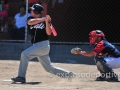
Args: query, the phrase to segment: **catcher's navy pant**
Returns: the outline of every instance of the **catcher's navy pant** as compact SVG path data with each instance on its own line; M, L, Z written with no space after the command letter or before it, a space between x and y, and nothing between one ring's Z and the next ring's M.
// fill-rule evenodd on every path
M70 72L61 68L56 67L51 64L50 57L49 58L50 45L48 40L47 40L45 41L44 41L36 43L22 52L21 54L21 58L19 67L18 76L23 77L27 76L26 75L26 71L28 66L29 59L30 60L34 58L37 57L39 61L43 67L46 71L61 77L65 78L69 73Z
M97 56L96 55L94 59L97 66L97 68L100 72L102 77L108 77L106 76L114 77L111 75L115 75L112 69L106 62L104 59L105 58L100 58Z
M115 58L115 57L104 57L104 58L99 58L99 57L95 56L95 63L96 63L97 67L101 74L101 75L106 76L106 77L110 75L111 77L116 77L116 74L114 72L113 69L120 68L120 58ZM108 75L106 76L106 75ZM113 76L114 75L114 76Z

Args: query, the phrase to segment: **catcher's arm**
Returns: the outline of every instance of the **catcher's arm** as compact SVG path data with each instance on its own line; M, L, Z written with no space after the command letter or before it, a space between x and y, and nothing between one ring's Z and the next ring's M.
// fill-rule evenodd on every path
M81 51L78 53L84 56L91 57L96 55L97 53L93 51Z
M84 56L91 57L96 55L97 53L93 51L82 51L80 48L76 47L78 48L73 48L71 51L72 54L80 54Z

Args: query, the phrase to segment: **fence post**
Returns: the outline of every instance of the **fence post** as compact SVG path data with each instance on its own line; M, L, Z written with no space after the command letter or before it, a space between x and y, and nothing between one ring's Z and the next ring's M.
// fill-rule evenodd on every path
M27 30L28 32L27 27L27 23L28 11L28 0L26 0L26 21L25 34L25 43L27 43L28 37L28 33Z

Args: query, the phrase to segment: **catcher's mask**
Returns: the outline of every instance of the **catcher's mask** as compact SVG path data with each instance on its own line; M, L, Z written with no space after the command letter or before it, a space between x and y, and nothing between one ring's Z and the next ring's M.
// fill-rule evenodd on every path
M33 10L34 14L42 14L43 10L44 11L43 7L39 4L34 4L34 6L33 4L31 8L30 6L30 10Z
M94 30L89 33L89 38L90 44L95 44L99 36L100 37L104 38L105 37L104 33L100 30Z

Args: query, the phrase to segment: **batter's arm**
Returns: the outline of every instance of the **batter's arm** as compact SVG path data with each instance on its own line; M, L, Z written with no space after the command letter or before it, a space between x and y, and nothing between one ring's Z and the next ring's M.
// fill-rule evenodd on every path
M49 21L51 21L51 19L49 15L47 15L46 18L46 31L47 35L51 35L52 34L52 30L50 26Z
M41 17L43 18L39 18L29 19L27 22L28 25L33 25L37 24L41 22L44 22L46 19L46 17Z

